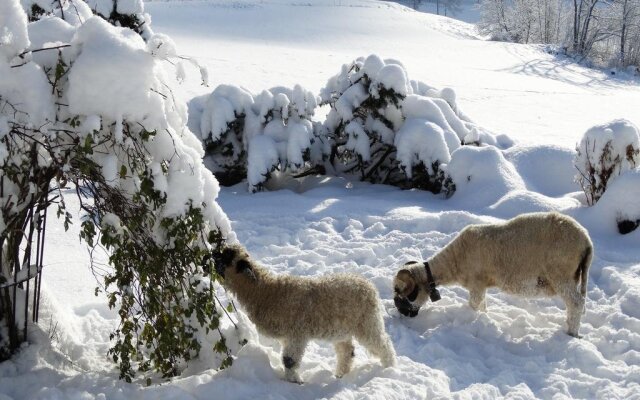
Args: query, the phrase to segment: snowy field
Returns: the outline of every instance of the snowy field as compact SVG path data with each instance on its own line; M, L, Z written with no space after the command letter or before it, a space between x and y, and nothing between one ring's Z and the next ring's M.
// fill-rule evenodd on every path
M497 155L499 162L474 165L479 177L448 200L420 191L402 191L394 187L350 182L340 178L312 178L279 191L248 195L245 183L223 190L218 201L233 223L233 229L254 258L278 273L313 276L334 272L355 272L376 284L385 310L384 321L398 354L398 366L384 369L359 346L353 371L340 380L333 376L335 361L332 345L314 341L307 349L300 371L304 386L284 382L279 345L246 324L241 335L249 339L230 369L219 372L212 370L206 353L179 378L146 388L143 381L127 384L118 380L115 366L106 358L109 334L117 320L103 298L92 296L96 281L89 271L87 250L79 244L77 223L66 234L60 224L50 224L40 329L32 329L32 342L14 360L0 364L0 399L317 399L428 399L563 398L640 399L640 231L620 237L612 221L603 219L614 199L604 199L594 208L585 208L574 177L573 148L587 128L617 118L627 118L640 126L640 85L633 78L615 79L556 58L530 46L482 41L470 24L417 12L392 3L362 0L297 1L293 0L202 1L146 3L155 31L171 35L182 54L196 57L210 69L211 87L201 87L196 72L191 70L184 88L185 101L209 92L220 83L241 85L255 92L277 85L292 86L297 83L317 93L345 62L373 53L402 61L411 76L434 86L455 88L461 108L480 125L513 138L520 144ZM582 340L564 334L565 309L560 299L525 300L493 291L488 292L488 313L476 313L467 306L468 293L460 287L441 288L442 302L427 305L414 320L400 316L393 305L392 279L398 267L405 261L427 259L450 241L466 224L501 221L527 211L557 210L574 217L588 228L595 245L586 310L581 328Z

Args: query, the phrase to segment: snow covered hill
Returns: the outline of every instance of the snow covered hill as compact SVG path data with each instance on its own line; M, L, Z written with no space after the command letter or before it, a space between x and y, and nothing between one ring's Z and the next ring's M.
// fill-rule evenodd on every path
M446 200L426 192L353 182L338 178L311 178L280 191L249 194L244 184L223 189L219 202L232 221L235 232L254 258L278 273L315 276L333 272L355 272L376 284L386 311L384 320L399 357L398 367L384 369L357 346L354 370L339 381L331 375L335 364L333 347L316 341L308 347L300 371L304 386L284 382L279 343L258 335L246 320L242 334L249 339L230 369L213 371L207 352L179 378L146 388L144 380L130 384L117 380L117 371L106 355L110 333L118 319L102 297L93 297L94 279L88 268L88 254L78 241L78 221L66 234L59 223L49 227L40 329L32 334L32 342L14 360L0 364L0 399L319 399L418 399L573 398L640 399L640 231L621 237L602 217L604 210L582 206L579 186L573 182L573 147L587 128L614 118L626 118L640 125L640 86L633 79L621 80L557 59L534 47L479 40L471 24L421 13L393 3L368 0L208 0L146 3L155 31L171 35L181 54L195 57L209 68L211 88L201 88L196 71L189 70L183 94L187 99L210 92L221 83L244 86L254 92L277 85L292 86L297 83L316 92L348 61L373 53L402 61L412 77L438 87L449 86L456 90L460 107L480 125L515 138L521 143L503 153L487 154L511 166L504 170L482 161L475 166L479 179ZM559 299L525 300L490 290L487 313L474 313L467 305L468 293L459 287L441 288L443 300L427 307L413 320L400 316L393 306L392 277L404 261L426 259L440 249L468 224L500 221L522 212L556 209L575 217L588 228L596 246L580 340L564 334L564 306ZM229 321L222 328L234 329Z
M460 105L479 125L529 143L552 143L573 148L583 133L592 126L621 116L639 124L640 82L612 78L599 71L581 67L548 54L533 46L478 40L473 25L443 17L414 11L395 3L364 0L318 0L310 2L283 0L255 0L233 1L214 0L210 1L157 2L147 3L154 29L170 35L176 42L181 53L196 57L210 68L212 86L223 83L241 85L253 92L279 85L290 87L297 83L317 93L327 79L339 71L341 65L358 57L376 53L382 57L400 60L406 67L410 77L437 87L452 87L458 95ZM193 78L188 94L202 94L207 90L196 86L199 81Z

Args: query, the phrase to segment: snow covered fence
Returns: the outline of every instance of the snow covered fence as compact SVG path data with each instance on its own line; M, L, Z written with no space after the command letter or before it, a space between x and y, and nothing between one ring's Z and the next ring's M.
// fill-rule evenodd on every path
M11 239L11 234L5 234L0 240L0 283L0 330L4 334L0 334L0 361L10 357L28 337L28 328L30 322L38 323L42 277L42 271L47 213L46 204L39 205L44 207L33 207L29 209L27 217L25 234L27 238L24 249L16 248L16 241L6 240L5 235ZM8 257L6 252L14 252L17 250L19 257ZM0 182L0 192L3 192L3 186Z

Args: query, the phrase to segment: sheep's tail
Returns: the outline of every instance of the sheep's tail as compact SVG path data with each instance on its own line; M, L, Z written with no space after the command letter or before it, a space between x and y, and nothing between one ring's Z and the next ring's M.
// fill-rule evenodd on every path
M588 280L588 273L590 266L593 254L593 248L591 244L590 246L586 248L581 261L575 275L576 282L580 278L580 292L583 297L586 296Z

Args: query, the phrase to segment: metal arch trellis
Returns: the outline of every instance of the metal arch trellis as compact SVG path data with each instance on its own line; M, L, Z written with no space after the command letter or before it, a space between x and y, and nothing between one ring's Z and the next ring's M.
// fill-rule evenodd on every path
M20 249L17 245L15 249L6 249L6 251L15 251L14 262L7 269L3 264L7 259L4 255L6 238L0 238L0 271L8 271L10 276L0 279L0 325L6 325L8 336L8 343L3 343L1 331L0 332L0 360L9 356L19 348L21 344L27 340L29 321L29 315L31 310L31 321L37 324L39 315L44 250L47 214L47 204L34 206L30 209L23 226L23 237L26 241L24 249Z

